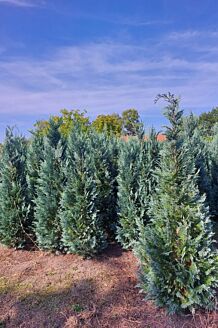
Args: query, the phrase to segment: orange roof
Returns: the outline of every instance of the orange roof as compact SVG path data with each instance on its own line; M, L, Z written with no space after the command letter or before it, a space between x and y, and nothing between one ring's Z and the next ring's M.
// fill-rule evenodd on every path
M162 134L158 134L157 137L157 141L161 142L166 141L166 135ZM131 138L135 138L133 136L129 136L127 135L125 136L121 136L121 139L125 141L127 141ZM148 136L146 136L145 135L144 140L148 140Z
M167 137L166 139L166 135L162 134L158 134L157 137L157 141L161 141L160 142L166 141Z

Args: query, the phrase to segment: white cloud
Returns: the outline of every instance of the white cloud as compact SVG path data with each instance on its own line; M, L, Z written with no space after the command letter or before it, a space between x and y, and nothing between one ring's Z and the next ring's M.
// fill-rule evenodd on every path
M197 30L184 30L186 31L177 32L173 32L169 34L167 38L170 40L172 40L193 41L193 39L205 38L216 38L218 37L218 33L217 31L205 30L201 31Z
M105 112L118 112L129 107L135 107L140 110L141 114L152 110L159 111L158 107L153 105L153 100L158 93L170 91L182 96L183 103L186 108L196 110L208 108L209 109L217 104L217 90L218 60L216 56L212 61L207 58L191 59L184 55L176 55L170 49L162 53L160 46L147 44L138 46L131 44L126 44L108 42L104 43L95 43L78 46L64 47L54 50L43 59L17 58L10 58L0 61L0 113L47 114L57 113L62 108L74 108L87 109L90 115L94 115Z
M45 4L45 1L41 0L0 0L0 5L1 3L5 4L12 5L20 7L34 7L39 6Z
M149 20L135 19L132 17L130 18L121 18L119 21L119 23L125 25L139 27L146 26L159 25L163 25L168 24L172 21L166 20Z

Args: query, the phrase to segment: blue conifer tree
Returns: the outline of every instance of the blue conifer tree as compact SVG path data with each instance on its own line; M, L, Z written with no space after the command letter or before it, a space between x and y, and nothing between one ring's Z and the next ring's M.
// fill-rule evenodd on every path
M146 228L142 227L140 231L140 236L136 251L141 261L141 287L147 293L147 297L154 299L157 305L167 307L168 311L172 313L187 309L194 312L196 308L210 308L214 306L216 298L216 288L218 284L218 259L217 252L213 249L212 230L207 207L205 207L205 197L200 195L197 185L198 176L193 158L190 154L186 141L181 137L182 121L182 112L179 108L179 100L172 94L158 96L164 98L168 103L165 114L171 123L166 132L168 141L162 151L160 167L156 172L158 176L158 184L150 204L149 214L151 221Z
M206 202L209 207L211 215L213 211L212 208L213 198L212 193L213 177L211 171L212 167L211 166L212 155L210 151L210 141L206 140L201 130L199 129L198 118L191 114L191 115L183 119L183 127L181 131L184 138L188 147L189 155L193 158L196 168L198 172L197 184L201 195L206 195Z
M76 253L86 257L91 257L98 253L107 246L102 214L99 210L99 189L97 183L97 174L94 150L89 137L78 127L71 132L68 140L68 144L66 160L65 174L67 178L66 186L64 190L61 202L61 209L60 213L61 223L63 233L62 238L64 246L66 246L69 252Z
M211 162L211 179L212 183L211 188L211 198L210 196L211 202L211 214L216 218L218 218L218 123L214 128L214 132L213 139L209 145Z
M109 238L114 238L115 233L117 225L117 179L118 146L118 142L117 138L113 137L109 137L106 133L97 133L93 130L89 135L91 146L93 149L94 158L96 170L96 181L98 192L98 197L99 201L98 208L99 213L101 213L104 226L107 232Z
M12 129L8 128L6 131L6 135L3 146L0 163L1 180L0 185L0 242L6 246L15 247L22 247L27 240L29 240L28 236L29 228L29 200L27 188L26 173L26 162L27 142L24 137L18 136L14 134Z
M62 148L60 143L54 148L48 138L45 138L44 143L43 158L40 169L36 187L35 210L35 217L34 224L37 243L41 249L50 250L56 250L61 248L61 232L60 219L58 214L59 212L60 200L63 188L63 184L64 178L62 172Z
M154 169L158 163L159 153L159 146L157 140L157 135L153 129L148 140L149 141L144 141L144 137L133 139L122 143L118 163L119 174L118 175L118 207L119 221L117 231L117 239L122 245L126 249L133 247L135 242L138 240L139 228L141 224L145 225L148 221L147 211L152 191L155 185L155 177L153 173Z

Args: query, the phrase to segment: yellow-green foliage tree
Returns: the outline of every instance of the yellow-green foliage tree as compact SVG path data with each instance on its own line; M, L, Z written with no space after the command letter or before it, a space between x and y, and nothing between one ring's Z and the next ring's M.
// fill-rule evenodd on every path
M82 131L87 131L90 125L90 123L89 118L84 115L86 115L86 111L74 110L70 110L64 109L60 111L62 115L61 117L62 121L62 123L60 127L60 131L63 136L67 137L72 129L73 129L75 125L80 126Z
M72 129L73 129L75 125L80 126L83 131L85 131L89 128L90 124L89 118L87 116L86 118L86 113L85 111L81 111L77 109L75 110L71 110L63 109L60 111L61 115L62 116L51 116L49 120L41 120L36 122L34 126L36 130L35 133L40 136L48 136L51 125L50 127L50 122L53 121L58 124L58 122L60 126L59 130L62 136L67 137Z
M34 133L36 135L39 137L43 137L47 135L49 130L50 125L49 122L50 121L44 120L41 120L37 121L34 125L35 130Z
M96 119L93 121L92 125L97 132L104 132L108 135L114 135L118 137L121 136L122 128L122 121L121 117L117 114L113 114L109 115L110 114L106 115L98 115Z

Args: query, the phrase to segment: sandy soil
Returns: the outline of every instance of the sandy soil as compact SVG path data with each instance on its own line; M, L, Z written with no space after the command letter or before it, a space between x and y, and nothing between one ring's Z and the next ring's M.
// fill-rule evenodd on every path
M0 247L0 328L43 328L57 328L61 327L68 328L74 327L111 328L196 328L218 328L218 316L215 312L211 313L197 313L194 318L190 315L176 316L168 316L164 310L156 308L152 302L143 300L143 296L136 287L137 283L137 261L131 252L123 252L117 245L111 245L107 251L96 259L84 260L80 257L75 255L56 255L44 252L7 249Z

